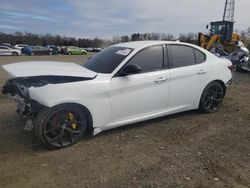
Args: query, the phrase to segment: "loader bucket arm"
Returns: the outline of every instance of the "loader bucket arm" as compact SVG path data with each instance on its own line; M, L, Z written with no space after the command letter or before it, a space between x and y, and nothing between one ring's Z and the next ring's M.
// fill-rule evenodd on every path
M209 40L205 49L210 50L211 50L212 46L213 48L214 43L219 41L220 40L220 36L216 34L212 36L211 36L210 40Z

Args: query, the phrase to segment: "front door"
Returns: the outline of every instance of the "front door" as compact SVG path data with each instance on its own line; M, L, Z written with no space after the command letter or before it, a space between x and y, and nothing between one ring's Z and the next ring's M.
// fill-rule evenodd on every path
M112 118L113 122L117 122L122 121L127 119L131 119L156 113L167 108L168 91L169 81L169 70L164 68L163 47L160 45L147 48L139 52L129 60L127 64L136 64L142 68L141 73L132 75L124 76L118 76L113 78L110 82L110 100L111 104Z

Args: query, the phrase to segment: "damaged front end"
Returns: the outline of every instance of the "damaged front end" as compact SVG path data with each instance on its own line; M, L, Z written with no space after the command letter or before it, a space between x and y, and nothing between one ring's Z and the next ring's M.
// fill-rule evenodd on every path
M29 93L29 88L34 87L41 87L50 83L49 81L49 77L21 77L19 78L9 79L3 87L2 92L3 94L7 94L12 97L15 101L17 105L17 109L16 111L22 119L25 119L26 121L25 125L24 130L32 130L33 128L33 120L36 116L39 111L44 107L36 101L30 98ZM51 76L50 79L52 79Z
M3 87L2 92L3 94L7 94L12 97L15 101L17 105L17 112L20 116L23 119L27 120L24 129L27 130L32 130L33 128L33 120L41 109L45 107L46 106L41 105L39 102L32 99L29 94L29 89L33 87L42 87L48 84L56 84L81 81L92 79L94 78L75 77L67 76L34 76L32 77L24 77L14 78L7 81L6 82L6 83Z

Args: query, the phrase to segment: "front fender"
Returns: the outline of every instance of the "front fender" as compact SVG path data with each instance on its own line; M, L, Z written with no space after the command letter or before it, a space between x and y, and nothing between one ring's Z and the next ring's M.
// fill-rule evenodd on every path
M38 102L42 105L50 108L57 105L67 103L74 103L83 106L88 109L93 119L93 127L102 127L109 122L110 122L111 118L109 98L107 92L104 91L108 88L97 83L86 84L82 82L74 82L76 83L53 84L49 84L42 87L33 87L29 88L29 94L30 98ZM99 92L103 89L103 93Z

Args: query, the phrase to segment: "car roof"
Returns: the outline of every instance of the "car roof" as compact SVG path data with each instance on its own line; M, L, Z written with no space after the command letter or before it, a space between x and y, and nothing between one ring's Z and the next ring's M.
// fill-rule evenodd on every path
M28 46L28 44L16 44L15 46L23 45Z
M137 50L150 46L154 45L171 44L182 44L192 46L194 46L190 44L177 41L135 41L133 42L129 42L121 43L113 45L113 46L131 48Z
M0 47L5 47L13 49L12 48L14 47L4 45L0 45Z

